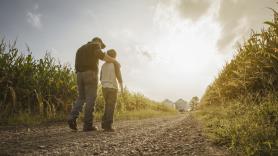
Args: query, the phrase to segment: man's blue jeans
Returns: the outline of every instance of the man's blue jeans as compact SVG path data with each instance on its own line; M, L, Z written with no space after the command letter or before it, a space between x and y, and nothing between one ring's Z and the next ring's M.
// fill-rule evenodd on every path
M84 118L84 127L89 127L93 125L93 113L95 105L95 102L97 95L98 79L97 72L91 71L88 71L84 72L78 72L77 75L78 96L78 98L74 104L71 112L68 118L70 120L76 120L78 117L80 112L82 112L82 109L85 102Z

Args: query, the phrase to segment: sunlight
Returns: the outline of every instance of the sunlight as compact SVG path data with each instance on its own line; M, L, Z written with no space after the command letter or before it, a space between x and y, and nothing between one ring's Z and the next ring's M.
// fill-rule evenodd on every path
M191 91L185 94L180 91L171 96L177 98L181 97L190 98L190 96L199 95L205 91L205 87L211 82L225 61L222 55L217 52L216 44L220 34L220 26L214 19L212 16L208 16L196 22L185 20L181 18L173 11L170 8L167 15L161 14L158 10L155 17L155 24L157 36L154 38L154 42L148 47L152 47L151 51L154 51L156 57L150 65L150 68L147 69L146 73L152 73L147 75L147 79L154 81L156 85L163 84L168 88L174 90L180 90L180 85L185 87ZM169 77L164 75L169 75L174 82L169 82ZM154 93L150 93L151 97L155 97ZM164 83L168 81L168 86ZM163 7L159 9L165 10ZM155 78L159 75L159 79ZM163 97L168 95L162 95Z
M160 14L160 11L157 11L156 17L156 23L160 36L156 41L155 46L155 51L157 51L165 62L171 62L172 66L176 66L183 67L184 71L189 72L199 72L204 69L211 60L213 56L217 55L217 51L216 44L220 36L220 26L215 20L212 15L203 18L199 21L193 22L180 17L176 11L169 9L167 15L163 14ZM159 9L165 10L165 8L161 5Z

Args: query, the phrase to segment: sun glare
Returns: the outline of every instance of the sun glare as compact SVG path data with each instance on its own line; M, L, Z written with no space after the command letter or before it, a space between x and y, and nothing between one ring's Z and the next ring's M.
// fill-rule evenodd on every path
M153 47L152 51L156 52L156 59L154 59L153 67L149 68L150 72L149 79L154 79L158 74L162 76L156 80L162 84L169 79L169 77L162 78L166 75L171 75L170 84L167 86L176 86L178 91L179 86L185 86L191 90L191 92L188 96L198 95L204 91L206 86L211 82L223 63L224 61L222 56L217 51L216 44L220 34L220 28L217 22L211 17L207 17L197 22L194 22L182 19L175 16L174 20L169 21L167 17L161 17L156 20L157 32L157 38L154 39ZM177 93L176 98L185 96L183 93ZM168 26L172 24L172 28Z

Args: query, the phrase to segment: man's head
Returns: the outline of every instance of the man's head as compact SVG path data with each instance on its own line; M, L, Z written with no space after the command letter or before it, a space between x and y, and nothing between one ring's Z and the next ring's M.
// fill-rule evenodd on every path
M113 49L111 49L107 51L107 55L108 55L113 58L116 58L117 54L117 52Z
M102 38L96 37L92 39L92 42L95 43L100 44L102 50L103 49L106 47L106 46L101 39Z

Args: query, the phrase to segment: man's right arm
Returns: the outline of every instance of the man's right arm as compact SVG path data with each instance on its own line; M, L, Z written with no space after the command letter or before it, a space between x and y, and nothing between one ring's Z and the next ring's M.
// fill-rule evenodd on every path
M103 59L105 61L109 63L114 63L116 67L117 66L119 69L121 67L118 61L115 59L106 54L105 55Z
M99 46L98 48L97 46L96 53L98 58L105 61L109 63L113 63L118 66L120 67L120 65L117 60L111 57L105 53L103 52L102 51Z
M113 58L106 54L105 55L103 59L105 61L109 63L113 63L117 62L116 59Z

